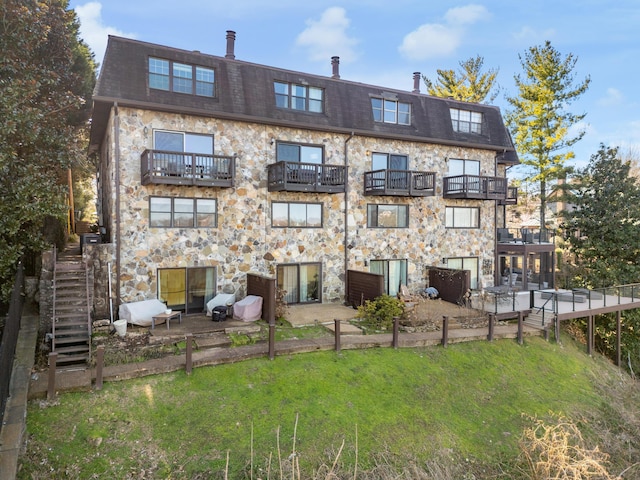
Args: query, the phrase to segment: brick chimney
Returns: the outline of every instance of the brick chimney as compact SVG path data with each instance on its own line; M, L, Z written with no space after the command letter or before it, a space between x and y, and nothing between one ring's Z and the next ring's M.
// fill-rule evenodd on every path
M332 78L338 79L340 78L339 69L339 56L333 56L332 58L331 56L332 74Z
M231 30L229 30L225 33L227 33L226 38L227 42L226 49L226 53L225 58L231 59L235 59L234 49L235 45L236 32Z
M412 93L420 93L420 81L421 73L419 72L414 72L413 74L413 78L414 84Z

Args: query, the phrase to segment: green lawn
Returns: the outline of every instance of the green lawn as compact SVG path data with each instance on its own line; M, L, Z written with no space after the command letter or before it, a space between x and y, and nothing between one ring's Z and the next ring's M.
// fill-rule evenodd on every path
M504 478L516 478L512 469L518 453L517 443L523 429L530 421L521 414L544 416L552 411L583 420L585 412L596 412L606 403L599 380L617 373L603 360L590 358L569 340L562 346L532 337L522 347L513 341L479 342L415 349L378 349L312 353L195 369L189 377L183 372L106 384L101 392L64 394L54 406L33 402L28 410L28 452L23 456L19 478L144 478L223 478L226 469L230 478L268 478L280 478L278 455L285 459L292 453L294 439L303 478L311 478L320 465L331 465L344 440L338 468L352 473L356 462L360 473L382 463L400 466L413 462L423 466L436 457L450 459L453 464L468 462L464 470L478 472L476 478L495 478L504 470Z

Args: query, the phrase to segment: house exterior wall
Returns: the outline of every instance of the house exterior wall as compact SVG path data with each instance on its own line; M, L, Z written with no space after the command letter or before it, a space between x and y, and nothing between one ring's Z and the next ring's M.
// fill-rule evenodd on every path
M158 268L216 266L218 291L230 283L242 297L248 272L273 276L278 264L316 262L322 263L322 302L344 302L345 248L348 269L368 270L368 261L378 259L406 259L408 263L408 287L414 291L424 289L427 281L426 266L441 265L444 257L477 257L479 261L479 281L484 285L493 285L496 206L495 201L442 199L442 179L447 170L446 158L481 160L481 174L495 175L495 155L493 151L400 140L391 140L318 131L122 107L112 110L101 154L104 169L102 183L115 185L119 175L120 217L117 221L116 188L106 188L103 200L112 243L119 242L120 279L120 302L129 302L156 298ZM179 185L141 185L140 160L143 150L153 148L153 133L156 129L213 135L215 155L237 155L235 188L210 188ZM275 162L277 141L323 145L326 164L345 165L345 153L347 158L349 185L347 194L328 194L267 191L267 165ZM403 197L363 196L363 173L372 169L370 152L403 154L409 156L409 170L436 171L436 195L432 197ZM217 198L218 221L216 228L149 228L149 196ZM277 228L271 226L271 204L275 201L322 203L323 228ZM409 228L367 228L367 204L409 204ZM445 229L445 206L480 206L480 229Z

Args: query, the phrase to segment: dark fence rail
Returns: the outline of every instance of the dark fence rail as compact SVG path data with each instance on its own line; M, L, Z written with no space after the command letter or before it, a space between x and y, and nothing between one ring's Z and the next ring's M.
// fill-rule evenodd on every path
M274 278L262 276L254 274L247 274L247 295L254 295L262 297L263 301L262 306L262 319L269 323L275 322L276 302L276 279Z
M224 187L228 188L234 186L235 170L235 157L227 156L152 150L145 150L141 156L141 176L142 184L146 185L150 183Z
M470 290L470 271L435 267L428 267L429 286L437 289L439 293L440 298L446 301L457 304L463 304L465 297Z
M347 270L347 295L346 304L355 307L363 305L366 300L372 300L384 294L384 275L354 270Z
M0 426L3 419L6 404L9 394L9 389L12 372L14 356L20 327L20 323L24 300L23 294L24 284L24 269L22 263L19 263L15 279L7 317L2 332L2 337L0 341Z

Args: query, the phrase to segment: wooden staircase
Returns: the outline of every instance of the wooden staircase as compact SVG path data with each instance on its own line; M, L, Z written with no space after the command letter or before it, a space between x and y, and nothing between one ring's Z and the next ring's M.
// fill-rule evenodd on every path
M57 353L57 365L61 368L84 368L88 365L91 354L91 323L90 300L88 269L81 259L79 246L71 245L56 259L53 278L53 308L52 331L52 351Z
M553 327L554 321L554 314L548 311L544 312L544 317L543 315L543 310L537 311L534 310L525 317L524 324L537 328L542 329L548 329Z

